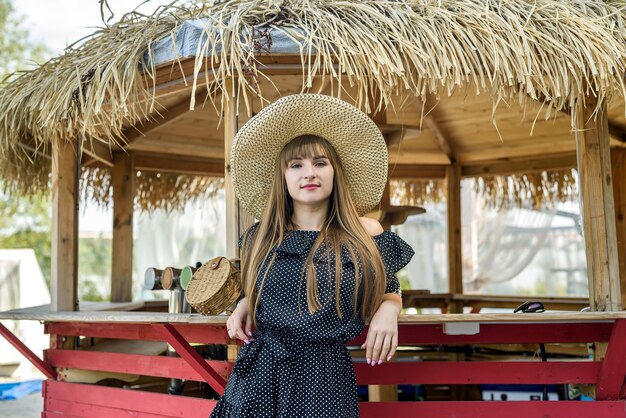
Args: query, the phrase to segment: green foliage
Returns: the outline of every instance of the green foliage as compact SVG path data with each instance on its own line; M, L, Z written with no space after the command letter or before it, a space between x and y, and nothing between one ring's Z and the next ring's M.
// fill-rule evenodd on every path
M11 0L0 0L0 79L4 79L8 75L20 70L27 69L37 63L42 63L50 54L49 50L44 44L30 42L28 31L21 26L21 16L17 16Z
M35 253L49 288L50 286L51 262L51 227L50 202L49 198L40 197L30 198L22 198L18 200L9 199L6 195L0 195L0 249L17 249L32 248Z
M79 243L79 276L97 276L110 277L111 273L112 245L111 238L106 238L101 235L96 238L80 238Z

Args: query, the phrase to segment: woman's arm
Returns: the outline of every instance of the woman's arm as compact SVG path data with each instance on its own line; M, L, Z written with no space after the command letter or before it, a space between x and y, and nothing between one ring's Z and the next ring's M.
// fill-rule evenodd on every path
M248 298L245 297L238 302L237 306L233 312L229 317L227 321L227 329L229 338L237 338L242 340L247 344L252 334L252 319L248 307Z
M398 329L397 320L402 308L402 300L400 296L394 293L388 293L383 296L383 301L375 313L370 321L366 341L361 348L366 348L366 357L367 363L372 365L381 364L385 358L388 362L396 351L398 344Z
M366 348L366 357L367 363L372 365L381 364L385 357L388 362L395 353L398 343L398 331L397 320L402 308L402 299L398 294L392 293L386 293L383 297L383 301L371 319L366 341L361 348ZM373 236L381 234L384 230L379 222L370 218L363 217L359 220L368 233Z

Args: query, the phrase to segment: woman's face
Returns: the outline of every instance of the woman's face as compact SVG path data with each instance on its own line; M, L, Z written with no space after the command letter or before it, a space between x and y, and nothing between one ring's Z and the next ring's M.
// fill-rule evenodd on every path
M333 188L334 169L327 158L323 156L317 156L310 158L297 158L289 161L284 173L289 194L295 203L310 205L315 205L327 201L332 192Z

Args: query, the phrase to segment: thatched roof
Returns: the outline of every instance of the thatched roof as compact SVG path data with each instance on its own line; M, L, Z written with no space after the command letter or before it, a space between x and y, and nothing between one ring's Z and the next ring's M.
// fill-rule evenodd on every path
M424 0L420 1L369 1L349 2L266 0L262 1L212 2L190 7L165 6L151 16L128 14L119 22L96 32L88 41L11 82L0 93L0 176L8 190L30 193L48 189L49 160L45 157L54 141L82 141L87 148L94 140L109 146L124 142L124 129L155 117L155 65L151 45L169 38L174 46L184 21L203 18L204 36L198 45L192 86L206 86L218 113L225 99L226 80L235 75L240 88L239 100L259 93L258 82L267 78L257 59L273 54L271 35L279 33L301 47L300 60L303 70L302 86L310 86L314 75L331 75L335 82L358 86L355 101L367 109L390 103L393 96L411 91L417 97L444 97L461 85L473 85L477 94L490 94L495 102L536 100L552 104L544 109L571 110L577 101L592 93L601 101L616 95L625 97L626 43L626 1L559 0L509 1Z

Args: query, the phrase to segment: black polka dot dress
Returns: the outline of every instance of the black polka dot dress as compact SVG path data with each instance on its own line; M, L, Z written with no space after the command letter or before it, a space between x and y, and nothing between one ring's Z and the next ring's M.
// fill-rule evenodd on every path
M308 313L306 298L306 279L303 273L303 265L318 235L319 231L292 231L271 251L277 255L266 279L257 311L257 328L250 343L243 346L237 358L223 395L209 417L266 418L357 418L359 414L356 382L350 354L345 344L362 333L364 327L359 306L353 313L354 281L354 266L346 249L341 252L343 273L341 282L340 301L343 317L337 315L335 296L334 255L330 264L321 249L313 258L316 269L321 306L320 310L313 314ZM408 263L414 253L410 246L394 233L386 231L373 238L380 250L387 274L386 292L401 292L395 273ZM260 278L269 263L260 272Z

